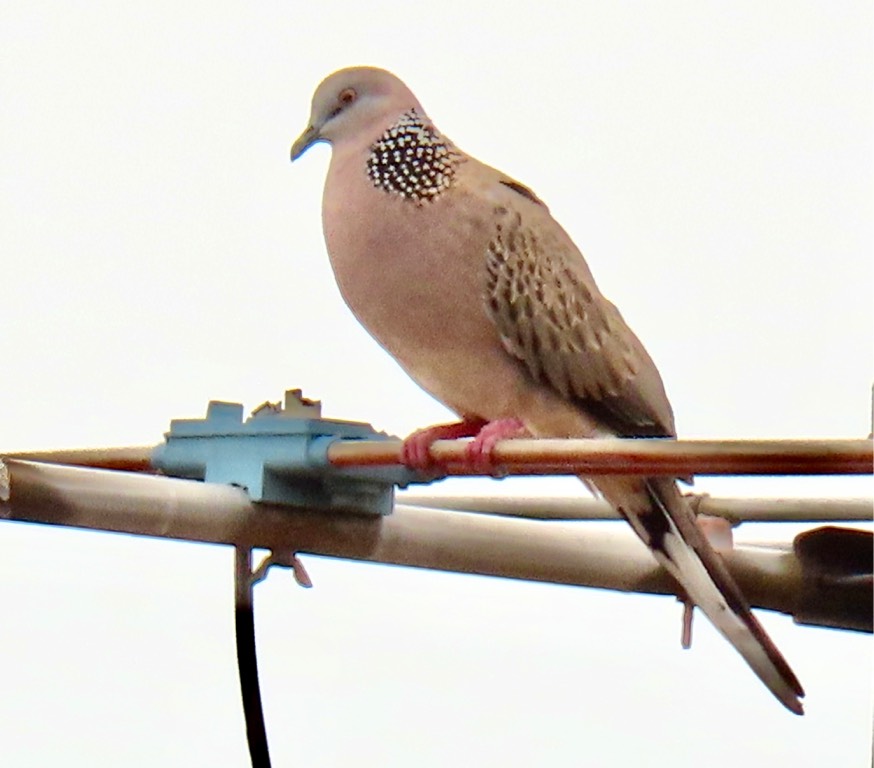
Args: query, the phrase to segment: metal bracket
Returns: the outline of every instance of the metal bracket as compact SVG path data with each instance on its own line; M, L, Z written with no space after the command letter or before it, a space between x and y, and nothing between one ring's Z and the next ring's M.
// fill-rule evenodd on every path
M291 568L296 584L304 588L312 588L313 583L303 564L294 552L271 551L261 562L252 574L252 581L253 585L265 579L270 568L274 566Z
M874 616L872 610L872 595L874 591L874 575L872 571L872 543L874 535L869 531L828 526L801 533L795 538L793 546L802 569L802 588L798 606L794 614L795 622L802 624L843 627L870 632L874 629Z
M365 423L325 419L321 418L321 403L303 398L300 390L288 390L283 404L265 403L243 421L243 404L210 401L205 419L176 419L172 421L164 444L157 447L152 454L152 464L167 475L233 485L244 488L253 501L277 503L307 509L323 509L373 515L390 515L394 501L394 487L425 481L423 477L401 466L346 468L334 468L327 459L328 447L336 440L385 440L393 438Z

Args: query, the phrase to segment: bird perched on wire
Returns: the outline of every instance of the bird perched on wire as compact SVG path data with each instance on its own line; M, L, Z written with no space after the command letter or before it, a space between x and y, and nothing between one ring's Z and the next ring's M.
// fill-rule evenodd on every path
M323 227L330 260L342 296L359 321L419 385L458 414L460 422L422 429L405 440L403 454L407 465L422 468L430 464L429 445L440 438L473 437L467 452L472 465L488 469L492 448L499 439L522 435L541 437L675 437L673 413L655 364L615 307L600 292L581 253L544 204L528 187L464 153L436 128L413 93L393 74L377 68L357 67L334 72L319 85L313 97L309 125L290 149L293 161L318 141L333 145L323 198ZM802 715L800 682L753 614L722 560L696 525L695 515L671 478L600 477L587 480L624 516L660 562L787 709Z

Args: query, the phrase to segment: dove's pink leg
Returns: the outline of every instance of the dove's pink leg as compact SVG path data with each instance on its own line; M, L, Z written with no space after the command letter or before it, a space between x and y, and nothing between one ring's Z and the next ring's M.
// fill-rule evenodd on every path
M402 463L413 469L426 469L432 467L435 463L430 455L430 447L436 440L473 437L467 448L467 462L473 470L487 474L494 474L495 467L492 457L494 446L501 440L525 434L525 428L521 421L515 418L501 419L489 422L481 419L470 418L459 422L437 425L416 431L405 439L402 448Z
M417 430L411 434L403 441L401 459L403 464L412 469L426 469L432 467L435 463L430 455L430 446L438 440L447 439L453 439L476 436L487 424L486 420L475 418L466 418L462 421L445 424L441 424Z
M501 440L519 437L528 433L522 421L515 418L507 418L488 422L482 427L467 447L467 458L472 468L484 474L496 474L496 467L492 455L495 445Z

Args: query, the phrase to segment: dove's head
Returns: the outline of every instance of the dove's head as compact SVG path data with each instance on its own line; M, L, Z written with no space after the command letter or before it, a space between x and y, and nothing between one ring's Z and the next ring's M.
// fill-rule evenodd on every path
M313 97L309 125L291 147L291 160L298 159L311 145L322 141L334 144L353 139L367 139L380 134L397 115L414 108L422 113L421 107L413 94L401 80L388 71L370 67L356 67L337 71L330 75L318 86Z

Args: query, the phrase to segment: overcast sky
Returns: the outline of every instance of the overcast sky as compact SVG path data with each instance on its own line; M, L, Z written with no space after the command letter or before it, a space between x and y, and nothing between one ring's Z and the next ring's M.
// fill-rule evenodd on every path
M410 85L440 128L466 150L533 187L581 246L603 291L618 305L660 366L684 437L860 437L870 430L872 367L872 204L874 200L872 8L869 2L579 2L575 4L456 2L48 2L0 3L0 449L158 443L171 418L201 416L210 398L257 404L295 386L323 402L327 416L365 421L400 435L450 415L411 382L352 319L335 289L322 242L319 208L329 149L320 145L292 168L287 149L306 123L312 91L325 74L344 66L369 63L391 69ZM680 606L667 599L305 558L316 587L307 593L276 572L255 593L265 705L275 766L388 766L867 765L871 749L872 665L871 636L795 626L787 616L758 614L808 690L804 719L787 713L702 619L691 652L679 649ZM232 553L229 549L4 523L0 528L0 765L243 766L247 758L235 668L232 612ZM872 492L867 479L701 479L698 489L724 495L857 496ZM571 481L443 482L449 491L577 493ZM741 540L788 539L799 529L746 525L736 534Z

